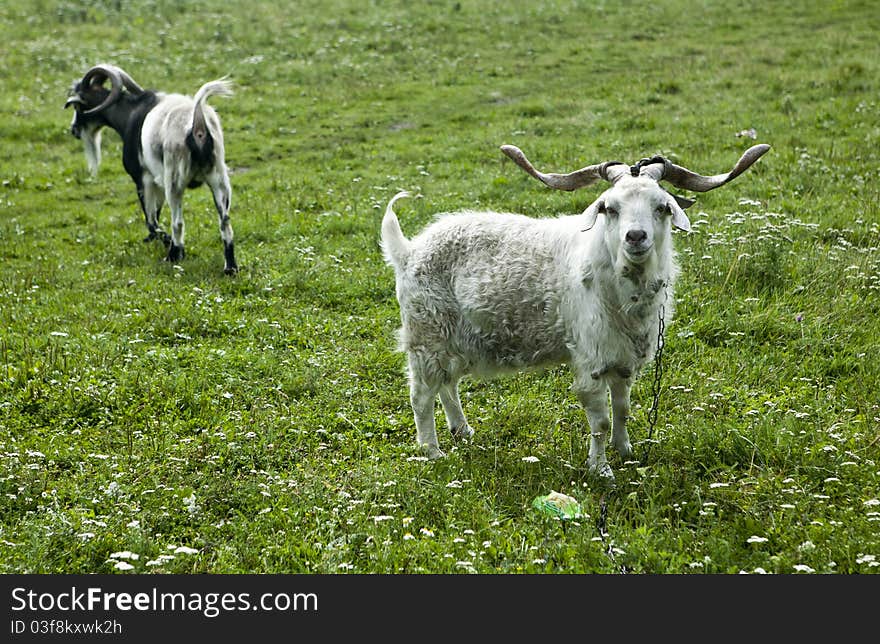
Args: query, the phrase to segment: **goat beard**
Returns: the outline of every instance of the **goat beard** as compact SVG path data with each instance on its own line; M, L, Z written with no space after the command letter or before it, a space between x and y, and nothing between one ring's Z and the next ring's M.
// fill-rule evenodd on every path
M97 174L101 159L101 128L91 128L83 131L80 136L84 146L84 150L90 174L95 175Z

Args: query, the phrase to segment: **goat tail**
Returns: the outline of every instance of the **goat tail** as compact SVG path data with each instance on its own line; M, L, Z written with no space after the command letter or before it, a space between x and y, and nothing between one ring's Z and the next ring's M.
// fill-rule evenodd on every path
M207 99L212 96L229 96L233 94L231 82L226 77L208 82L201 86L194 97L194 103L191 134L190 135L192 142L191 146L194 152L199 151L204 151L211 137L204 114L204 106Z
M410 252L410 241L404 236L396 215L393 210L393 204L399 199L412 196L409 192L401 191L396 194L389 202L386 208L381 227L381 245L384 257L387 263L396 268L400 268L405 264Z
M201 86L193 98L197 108L201 107L207 98L214 95L223 96L233 96L232 83L227 77L208 82Z

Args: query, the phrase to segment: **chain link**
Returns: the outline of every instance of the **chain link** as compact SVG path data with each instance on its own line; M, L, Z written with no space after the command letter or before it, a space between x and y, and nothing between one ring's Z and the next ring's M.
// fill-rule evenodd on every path
M660 306L658 313L658 335L657 346L654 357L654 376L651 389L652 399L652 405L648 413L648 429L645 453L641 464L646 465L650 454L653 432L657 421L659 410L659 402L662 390L661 385L663 370L662 354L665 343L665 303L668 298L668 290L664 284L664 301Z

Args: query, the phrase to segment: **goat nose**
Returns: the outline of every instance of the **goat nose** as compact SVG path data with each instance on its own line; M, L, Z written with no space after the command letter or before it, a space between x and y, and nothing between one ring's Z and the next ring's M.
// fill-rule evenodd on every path
M639 244L645 241L647 237L646 231L638 229L640 230L630 230L626 233L625 238L628 243L633 244Z

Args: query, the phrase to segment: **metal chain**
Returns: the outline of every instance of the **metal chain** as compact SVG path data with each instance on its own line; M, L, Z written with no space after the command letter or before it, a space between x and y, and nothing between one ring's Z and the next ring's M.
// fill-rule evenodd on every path
M600 509L599 516L596 521L596 527L603 544L605 545L605 554L616 567L617 565L620 574L626 574L629 572L625 565L623 565L616 561L614 553L613 543L606 538L610 535L607 531L607 505L604 492L600 497L599 502Z
M652 444L652 436L657 420L659 409L659 402L662 389L661 382L663 371L662 355L665 342L665 302L668 297L668 290L664 284L664 301L660 306L658 313L658 337L657 346L654 357L654 375L651 392L652 394L652 405L648 413L648 430L645 453L642 460L643 466L647 464Z

